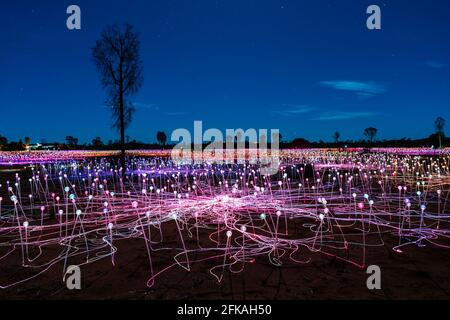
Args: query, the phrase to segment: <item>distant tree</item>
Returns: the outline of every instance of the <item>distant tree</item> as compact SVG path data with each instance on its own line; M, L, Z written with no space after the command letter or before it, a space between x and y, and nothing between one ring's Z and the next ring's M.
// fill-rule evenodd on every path
M369 139L370 143L372 143L374 138L375 137L377 133L377 129L373 127L369 127L364 130L364 136L365 136Z
M129 97L137 92L143 84L143 64L139 53L140 43L138 39L138 35L133 29L132 25L126 24L123 31L116 25L108 26L102 33L100 38L92 50L95 64L101 76L101 82L104 88L108 90L108 96L107 105L113 109L114 127L120 131L121 159L121 164L123 169L122 173L123 177L125 173L125 130L132 120L132 115L135 110Z
M437 117L434 123L435 124L436 134L438 135L439 143L439 148L442 148L442 142L443 138L445 138L444 128L445 126L445 119L441 117Z
M158 131L156 136L157 140L161 145L165 146L167 139L167 138L166 134L162 131Z
M11 142L2 146L2 150L7 151L21 151L25 150L25 146L22 141L22 140L17 141L19 142Z
M31 138L27 136L24 138L25 144L27 147L29 146L31 142Z
M97 137L92 140L92 146L97 149L102 148L104 145L100 137Z
M4 149L2 148L8 144L8 142L7 138L2 136L1 134L0 136L0 149Z
M66 136L65 140L67 145L68 145L69 148L73 148L77 146L78 144L78 138L71 136Z
M336 131L333 136L335 143L338 143L340 138L340 133L337 131Z

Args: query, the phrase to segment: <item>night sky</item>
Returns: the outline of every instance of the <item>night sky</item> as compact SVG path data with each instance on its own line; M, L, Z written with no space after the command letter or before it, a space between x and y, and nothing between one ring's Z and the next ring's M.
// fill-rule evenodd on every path
M140 34L142 58L145 66L144 83L139 93L133 97L137 111L127 134L130 138L146 142L154 142L156 131L163 130L170 134L175 128L186 128L193 131L193 120L203 120L204 129L211 128L279 128L285 140L297 137L329 141L336 130L340 131L342 139L360 139L364 128L371 126L378 127L380 139L425 137L434 131L434 118L441 116L450 121L450 0L419 1L395 0L390 1L270 0L216 0L80 1L19 1L2 3L0 14L0 66L0 134L14 141L29 135L34 143L42 139L63 141L66 135L75 135L82 142L89 142L98 135L106 142L119 136L112 127L111 112L105 106L106 92L102 90L99 76L92 61L91 50L105 25L130 22ZM70 32L66 27L66 7L71 4L80 5L82 13L82 30ZM382 12L382 30L369 31L366 27L366 7L371 4L380 5Z

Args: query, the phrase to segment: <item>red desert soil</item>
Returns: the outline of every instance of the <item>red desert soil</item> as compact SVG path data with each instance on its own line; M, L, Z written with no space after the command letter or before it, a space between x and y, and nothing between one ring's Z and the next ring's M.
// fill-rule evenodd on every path
M39 277L19 285L0 291L0 299L200 299L368 299L450 299L450 278L448 274L450 267L450 251L437 248L428 243L426 247L409 246L400 254L390 250L396 239L389 235L384 235L386 243L384 247L374 247L369 250L367 258L369 263L379 265L381 269L381 290L368 290L366 286L367 274L364 270L342 261L319 253L312 254L304 250L296 258L301 259L312 258L309 264L286 263L281 267L276 267L270 264L266 256L262 256L253 263L248 263L243 272L236 274L225 273L220 284L208 271L212 267L221 263L216 260L193 264L190 273L178 266L168 270L156 278L155 284L151 289L145 286L150 275L146 250L142 240L130 239L116 243L118 250L113 267L110 257L81 267L82 289L70 291L62 281L62 263L56 265ZM17 266L20 261L20 254L16 254L16 263L12 264L10 260L0 266L1 279L21 279L20 274L24 269ZM155 271L173 263L174 254L160 253L152 253ZM171 233L165 233L167 242L176 241L176 229ZM359 255L356 248L354 254Z

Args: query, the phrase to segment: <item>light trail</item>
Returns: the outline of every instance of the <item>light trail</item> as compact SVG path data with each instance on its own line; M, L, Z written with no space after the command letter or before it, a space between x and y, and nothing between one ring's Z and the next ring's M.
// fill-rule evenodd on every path
M88 152L0 153L0 163L7 164L6 168L35 163L6 181L0 181L0 266L18 262L19 278L11 281L0 276L0 289L31 281L55 265L62 266L61 279L66 268L73 260L88 266L101 259L110 259L112 269L120 252L117 243L138 238L146 244L149 278L142 280L152 287L162 273L172 268L190 271L193 265L208 261L215 264L208 271L218 281L222 281L224 272L241 273L247 264L266 258L276 267L288 262L303 264L311 262L311 254L321 254L338 258L360 268L368 266L367 254L374 246L388 246L383 239L387 235L396 241L391 249L399 254L410 246L450 248L449 184L450 156L448 150L428 154L422 149L404 149L380 150L376 153L362 153L358 151L311 150L283 150L279 174L272 176L261 175L258 164L214 164L205 157L202 164L174 165L167 157L168 151L131 151L124 182L110 152ZM154 265L154 257L173 254L167 265ZM176 242L166 243L167 236L176 236ZM348 256L350 250L359 256Z

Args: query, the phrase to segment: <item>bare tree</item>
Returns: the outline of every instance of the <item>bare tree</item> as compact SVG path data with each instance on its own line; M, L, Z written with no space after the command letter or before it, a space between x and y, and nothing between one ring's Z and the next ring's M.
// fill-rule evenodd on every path
M364 136L365 136L369 139L370 143L372 143L374 138L375 137L377 133L377 129L373 127L369 127L364 130Z
M133 29L132 25L126 24L123 31L116 25L109 26L104 30L92 51L95 64L101 76L101 81L103 88L108 90L108 96L107 105L112 107L114 122L114 127L120 131L122 176L126 171L125 158L125 129L131 122L133 114L135 110L132 103L129 98L139 90L143 82L143 64L139 53L140 43L138 39L138 35Z
M335 143L338 143L340 138L340 133L337 131L336 131L333 136Z
M442 148L442 137L444 137L444 131L445 123L445 119L441 117L437 117L434 123L435 124L436 134L438 135L439 141L439 148Z

